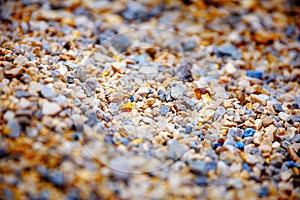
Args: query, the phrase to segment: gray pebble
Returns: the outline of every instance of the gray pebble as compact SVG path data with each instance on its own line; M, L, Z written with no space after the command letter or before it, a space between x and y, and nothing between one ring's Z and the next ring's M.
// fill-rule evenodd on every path
M228 131L227 135L229 136L242 137L244 131L242 129L238 128L230 128Z
M55 91L50 86L46 85L42 87L41 92L42 96L46 98L51 98L56 96L57 95Z
M9 128L9 135L11 138L15 138L19 137L21 133L20 131L20 127L19 123L15 120L14 119L10 121L7 124L7 125Z
M184 44L183 47L184 51L193 51L197 46L196 42L194 40L190 40Z

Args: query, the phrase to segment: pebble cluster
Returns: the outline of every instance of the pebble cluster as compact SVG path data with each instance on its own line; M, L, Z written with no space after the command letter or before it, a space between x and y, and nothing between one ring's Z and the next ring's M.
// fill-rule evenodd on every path
M300 199L300 16L299 7L286 0L240 0L217 1L213 0L186 1L166 0L117 1L77 0L23 0L2 2L0 17L0 199L205 199Z

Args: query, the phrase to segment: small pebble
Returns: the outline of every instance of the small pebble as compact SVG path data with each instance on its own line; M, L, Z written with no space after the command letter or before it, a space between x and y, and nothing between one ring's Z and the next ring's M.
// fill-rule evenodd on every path
M42 114L45 115L55 115L61 111L61 107L56 103L47 101L45 101L42 106Z
M166 116L166 114L171 110L166 106L165 105L161 107L160 108L159 110L161 115Z
M235 142L234 146L238 148L239 149L243 150L245 146L243 142Z
M207 186L208 184L207 178L204 176L198 176L195 180L195 184L199 186Z
M283 112L283 110L280 104L279 103L275 103L274 105L273 103L273 107L275 111L279 113L279 112Z
M262 79L263 73L259 71L253 71L255 70L250 71L252 70L247 70L246 73L247 76L253 78Z
M256 131L254 129L250 128L247 128L244 130L243 137L252 137Z
M259 194L258 194L260 198L261 198L269 196L269 192L270 194L269 189L267 186L263 186L259 192Z

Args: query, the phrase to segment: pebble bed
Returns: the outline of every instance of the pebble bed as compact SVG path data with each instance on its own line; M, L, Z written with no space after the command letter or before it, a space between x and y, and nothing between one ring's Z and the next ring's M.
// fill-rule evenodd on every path
M294 2L283 0L229 0L225 1L209 0L190 1L162 0L119 1L73 0L23 0L19 1L1 1L0 16L0 199L205 199L300 199L300 28L300 9Z

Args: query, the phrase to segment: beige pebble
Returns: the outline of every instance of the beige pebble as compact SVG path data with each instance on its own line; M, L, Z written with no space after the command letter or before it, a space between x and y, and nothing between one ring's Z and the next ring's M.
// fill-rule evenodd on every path
M61 111L61 107L56 103L47 101L45 101L42 106L42 114L45 115L54 115Z

